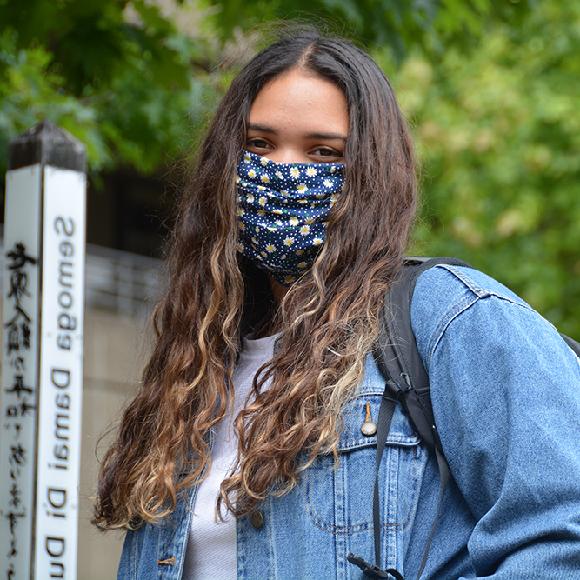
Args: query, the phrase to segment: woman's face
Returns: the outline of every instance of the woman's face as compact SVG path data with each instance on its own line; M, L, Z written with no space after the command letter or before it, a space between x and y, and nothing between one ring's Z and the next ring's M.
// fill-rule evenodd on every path
M257 95L251 107L247 127L246 148L259 155L263 155L276 162L342 162L349 124L347 103L342 91L333 83L302 69L294 68L276 77L265 85Z

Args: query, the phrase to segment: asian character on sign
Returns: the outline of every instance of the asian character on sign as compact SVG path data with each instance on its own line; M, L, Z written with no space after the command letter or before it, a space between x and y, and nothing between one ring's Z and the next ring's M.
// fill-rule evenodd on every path
M7 298L13 298L16 312L12 319L6 322L5 325L8 329L8 333L7 348L9 353L14 350L26 349L30 349L30 325L31 319L29 315L22 306L21 302L22 296L30 296L28 289L28 284L29 280L28 273L23 270L24 266L28 263L35 265L37 264L37 259L26 254L26 250L25 245L21 242L17 242L12 250L5 254L9 261L8 267L11 272L9 290Z

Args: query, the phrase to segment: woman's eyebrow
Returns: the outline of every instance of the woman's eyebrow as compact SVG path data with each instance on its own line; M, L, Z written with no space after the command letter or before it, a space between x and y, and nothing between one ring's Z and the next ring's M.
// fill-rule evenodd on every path
M347 137L341 134L336 133L320 132L312 132L305 135L306 138L317 139L338 139L343 141L347 141ZM273 134L279 133L273 128L259 123L249 123L247 127L250 130L260 131Z
M337 139L345 141L347 140L347 137L343 135L335 133L316 132L306 134L306 138L321 139Z
M247 127L248 129L253 130L265 132L275 134L278 132L274 129L265 125L257 123L249 123Z

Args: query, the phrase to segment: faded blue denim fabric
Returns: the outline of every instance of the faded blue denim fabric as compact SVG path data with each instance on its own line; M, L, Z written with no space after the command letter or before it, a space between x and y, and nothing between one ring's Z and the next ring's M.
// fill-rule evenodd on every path
M430 377L435 418L453 478L447 490L441 519L422 579L490 578L495 580L580 578L580 364L551 325L505 286L480 272L461 267L439 266L420 276L412 304L412 322L421 355ZM349 551L373 561L372 494L376 438L361 434L366 402L370 403L373 420L377 418L384 381L371 355L366 358L365 374L354 399L346 405L340 444L340 467L334 471L331 457L321 457L302 474L300 485L282 498L270 498L262 505L263 527L255 528L247 516L237 520L238 579L361 579L363 573L345 560ZM396 567L408 579L415 578L436 508L438 474L435 460L418 439L403 412L396 410L381 467L382 568ZM126 535L119 570L118 579L181 579L190 517L196 494L195 488L185 492L175 513L160 525L147 525Z

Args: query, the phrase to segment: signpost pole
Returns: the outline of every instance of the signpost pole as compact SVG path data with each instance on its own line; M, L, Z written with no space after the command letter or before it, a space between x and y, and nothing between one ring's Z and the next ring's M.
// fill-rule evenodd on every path
M83 361L84 276L86 213L85 149L71 135L44 121L10 143L9 169L7 173L4 231L2 388L0 394L0 574L7 579L76 578L79 465L80 461Z

